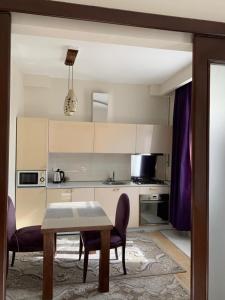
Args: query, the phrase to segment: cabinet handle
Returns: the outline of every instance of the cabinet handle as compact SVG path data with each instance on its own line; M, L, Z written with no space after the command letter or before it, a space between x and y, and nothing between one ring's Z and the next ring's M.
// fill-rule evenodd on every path
M114 188L113 191L119 191L121 189L117 188Z

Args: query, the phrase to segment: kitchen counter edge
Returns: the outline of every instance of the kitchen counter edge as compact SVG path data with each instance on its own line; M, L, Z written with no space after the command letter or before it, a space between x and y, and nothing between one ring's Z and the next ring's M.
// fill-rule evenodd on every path
M132 182L128 182L127 184L110 185L102 183L104 182L92 181L94 182L66 182L59 184L52 183L48 183L46 187L48 189L64 189L83 188L116 188L121 187L119 188L126 187L155 187L170 186L170 183L168 182L163 183L165 184L136 184Z

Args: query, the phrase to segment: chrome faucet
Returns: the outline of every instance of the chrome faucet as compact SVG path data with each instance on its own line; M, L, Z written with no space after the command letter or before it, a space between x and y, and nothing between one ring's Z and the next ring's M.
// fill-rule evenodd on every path
M113 174L112 181L115 181L115 171L113 171Z

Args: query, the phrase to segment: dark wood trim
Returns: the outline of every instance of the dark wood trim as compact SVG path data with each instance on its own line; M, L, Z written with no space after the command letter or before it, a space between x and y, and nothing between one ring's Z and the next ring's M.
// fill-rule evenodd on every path
M192 279L192 300L204 300L208 299L208 254L209 250L208 231L209 216L208 212L209 202L209 128L210 106L210 62L225 63L225 38L201 36L198 35L194 37L193 66L193 91L192 114L192 134L193 148L192 165L193 169L192 192Z
M73 66L78 53L78 50L72 49L68 49L65 61L65 65L69 66Z
M11 17L9 13L0 13L0 57L0 123L1 121L0 128L0 299L5 299L6 270L7 260L7 233L6 229L7 217L7 210L8 188L8 164L9 142L9 120L10 98L10 54L11 32Z
M225 23L194 19L162 15L147 13L130 11L115 9L92 6L68 3L64 2L41 0L1 0L0 5L0 11L16 12L23 13L57 17L80 20L114 24L138 27L147 28L194 33L203 34L208 34L225 35Z
M192 119L193 157L193 162L192 223L192 300L206 300L208 287L208 169L209 127L208 69L209 59L215 59L223 61L225 51L223 51L225 42L223 39L196 35L194 39L193 84ZM147 28L193 33L197 34L225 36L225 23L200 20L137 12L67 3L63 2L40 0L0 0L0 11L5 12L15 12L72 19L129 26ZM10 21L9 15L3 13L0 17L0 45L5 45L5 47L0 47L0 72L1 76L0 85L0 140L1 144L0 167L0 202L1 206L0 215L0 290L1 292L0 299L4 299L5 277L6 218L6 211L8 168L8 147L9 113L9 103L10 41L9 37L10 33Z

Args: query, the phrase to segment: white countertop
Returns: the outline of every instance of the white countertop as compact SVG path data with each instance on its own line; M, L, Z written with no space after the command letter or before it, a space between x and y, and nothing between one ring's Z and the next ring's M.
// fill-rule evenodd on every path
M63 189L82 188L102 188L106 187L110 188L117 187L137 187L160 186L169 186L169 182L165 182L165 184L136 184L130 181L126 181L126 183L125 184L121 184L115 185L106 184L100 181L76 181L72 182L67 181L69 182L65 182L58 184L53 183L49 183L47 184L47 188L52 189Z

